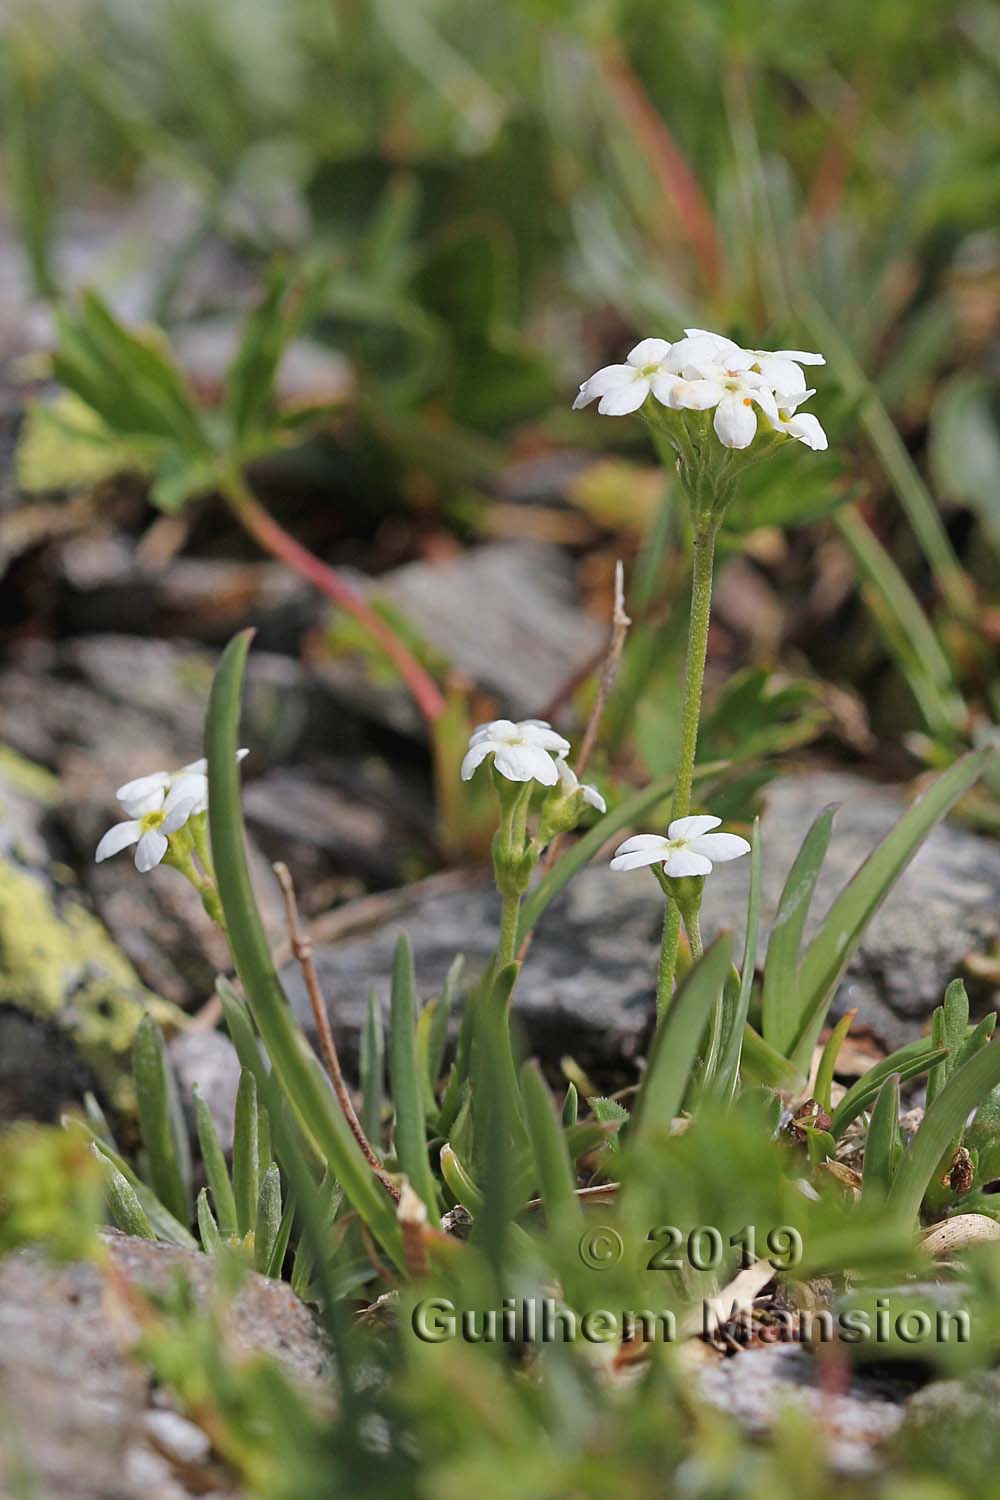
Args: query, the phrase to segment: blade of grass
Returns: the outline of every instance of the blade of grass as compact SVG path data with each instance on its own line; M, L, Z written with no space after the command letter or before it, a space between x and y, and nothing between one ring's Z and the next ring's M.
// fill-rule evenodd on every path
M212 686L206 733L209 785L209 816L212 850L231 948L255 1023L271 1060L277 1081L307 1139L312 1141L365 1223L400 1268L405 1265L402 1239L391 1199L374 1175L330 1089L324 1072L294 1018L274 967L251 886L245 850L236 753L241 688L251 633L245 632L231 641L223 655ZM275 1130L279 1123L270 1110Z
M253 1073L244 1066L240 1076L235 1105L233 1150L233 1186L236 1209L238 1234L243 1238L255 1225L260 1172L259 1163L258 1108L256 1081Z
M842 1046L857 1013L856 1009L847 1012L840 1019L832 1030L823 1051L817 1071L814 1096L823 1111L829 1114L831 1110L831 1096L837 1060Z
M895 1167L901 1144L901 1135L899 1123L900 1097L900 1075L894 1072L884 1082L878 1094L866 1138L863 1165L862 1196L883 1199L889 1194Z
M877 1095L886 1077L897 1071L903 1084L926 1072L947 1055L943 1049L935 1048L930 1038L921 1037L899 1049L875 1065L850 1088L833 1111L830 1129L835 1138L840 1136L851 1122L869 1106Z
M740 975L740 986L730 1031L725 1043L717 1077L717 1087L722 1097L731 1099L735 1093L738 1082L747 1016L749 1011L756 968L761 898L762 860L762 840L759 816L754 823L751 842L751 867L745 936Z
M432 1224L437 1224L440 1216L436 1188L428 1159L423 1078L417 1046L417 1001L412 952L406 935L401 935L395 948L390 1007L389 1049L390 1078L395 1116L393 1137L396 1155L414 1190L426 1205Z
M949 1144L957 1135L971 1112L1000 1081L1000 1045L989 1044L957 1069L925 1115L920 1127L904 1153L893 1181L888 1200L889 1208L897 1212L907 1225L916 1221L924 1195Z
M235 1200L229 1174L210 1108L196 1087L194 1093L194 1108L196 1127L202 1159L209 1189L211 1193L220 1234L225 1238L238 1233L238 1219Z
M256 1207L254 1237L254 1267L258 1272L266 1273L270 1264L282 1219L281 1186L279 1170L275 1163L271 1162L266 1169L261 1184Z
M871 918L931 830L978 779L989 760L997 753L990 747L963 757L936 779L869 856L835 900L820 929L805 953L799 975L802 1020L791 1054L792 1061L805 1073L836 987Z
M196 1207L196 1216L202 1247L206 1253L215 1254L222 1248L223 1242L220 1232L209 1203L207 1188L202 1188L198 1196Z
M152 1186L167 1209L181 1222L188 1223L191 1216L191 1159L187 1132L161 1032L153 1018L145 1014L140 1021L133 1046L133 1067L137 1104Z
M767 1042L785 1056L790 1052L801 1022L797 982L800 947L816 884L829 845L833 819L839 804L830 804L821 811L807 832L784 885L768 944L765 962L762 1003L763 1035Z
M114 1223L123 1233L151 1240L157 1238L133 1188L111 1161L104 1159L106 1177L106 1199L108 1211Z
M385 1049L384 1030L377 992L373 988L368 995L365 1025L361 1036L360 1053L360 1071L362 1090L362 1106L361 1117L364 1134L375 1150L380 1151L384 1105Z

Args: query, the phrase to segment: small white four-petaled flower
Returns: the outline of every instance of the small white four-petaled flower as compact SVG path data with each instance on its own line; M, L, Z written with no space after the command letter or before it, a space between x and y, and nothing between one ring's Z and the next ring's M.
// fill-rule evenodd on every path
M605 366L581 384L574 410L597 400L600 414L624 415L638 411L650 395L663 406L675 410L714 410L713 429L724 447L741 450L751 446L758 429L758 408L768 428L818 451L827 448L827 438L818 420L812 415L796 416L797 407L816 392L808 388L801 366L825 364L824 356L806 351L744 349L732 340L706 330L688 329L676 344L660 338L646 338L632 349L624 364Z
M501 718L479 726L470 737L469 747L461 766L461 780L469 780L477 768L488 756L493 755L496 770L507 779L514 782L537 781L546 786L554 786L560 777L553 753L561 760L570 750L569 742L553 730L547 722L533 719L517 722Z
M666 836L641 833L625 841L616 851L611 863L611 870L622 871L660 863L666 875L672 877L703 876L710 873L714 864L734 860L750 852L750 843L739 835L712 832L721 825L721 818L708 815L680 817L669 824Z
M201 759L173 772L156 772L129 782L118 788L116 796L128 816L127 820L117 823L103 835L95 852L95 861L99 863L126 848L135 845L134 864L143 874L156 867L167 853L169 836L179 831L190 818L206 811L208 803L207 760ZM241 760L249 753L247 749L237 751L237 759Z

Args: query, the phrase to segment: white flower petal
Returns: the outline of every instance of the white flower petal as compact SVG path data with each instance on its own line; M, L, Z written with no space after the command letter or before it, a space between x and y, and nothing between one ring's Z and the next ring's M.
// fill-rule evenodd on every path
M130 781L118 788L115 794L117 799L124 804L145 801L160 793L160 802L170 783L171 777L169 772L156 772ZM155 810L161 804L157 802L144 810L148 811Z
M494 744L485 740L481 740L471 745L463 759L461 766L460 774L463 781L469 780L483 760L494 751Z
M770 389L760 387L753 391L752 398L761 408L764 412L772 426L779 427L781 420L774 394Z
M721 825L722 819L711 815L690 815L672 821L668 828L668 838L673 839L681 839L690 840L698 837Z
M616 856L643 850L660 850L661 856L665 855L668 841L663 835L640 834L632 836L621 844L615 851Z
M757 420L751 397L730 392L717 404L713 421L714 430L722 443L732 449L742 450L750 446L756 434Z
M190 797L175 804L166 814L163 822L160 826L163 833L167 835L173 834L185 825L191 815L202 810L198 805L198 799Z
M623 415L632 413L640 408L650 392L650 382L648 378L640 376L633 370L633 379L629 385L618 387L607 392L598 402L598 412L607 415Z
M796 350L779 350L773 352L773 357L793 361L798 364L813 365L826 365L825 357L820 354ZM759 354L765 351L758 351Z
M610 863L610 869L617 872L630 870L663 862L665 857L663 848L656 849L648 848L614 856Z
M768 354L760 356L757 362L760 375L775 391L785 395L792 396L806 390L806 379L799 365L783 357Z
M691 840L689 844L690 851L707 857L712 863L725 862L739 858L750 852L751 846L747 840L738 835L726 833L707 833Z
M168 815L180 804L190 802L197 811L203 811L207 808L208 792L208 778L203 774L193 772L177 776L163 804L163 812Z
M168 849L168 839L156 829L146 831L138 840L134 860L136 869L141 873L147 873L160 863Z
M99 863L138 841L142 832L142 825L137 819L117 823L103 835L95 851L95 862Z
M725 387L716 380L698 378L694 380L677 380L667 404L675 409L706 410L716 406L726 393Z
M641 341L630 351L626 357L629 364L636 367L654 363L659 363L670 354L672 346L669 342L661 338L651 337Z
M791 437L803 443L814 451L825 451L828 447L827 435L816 417L809 412L794 416L788 421L781 424L781 430Z
M584 802L602 814L606 813L607 809L605 800L596 787L590 784L584 784L581 789Z
M524 721L517 726L520 733L520 738L524 743L557 753L561 756L568 754L571 747L569 741L555 731L544 721Z
M669 852L664 862L664 870L667 875L674 878L705 875L711 873L712 865L708 858L689 849L674 849Z
M720 352L744 352L739 345L727 337L706 330L695 328L686 328L684 331L686 336L691 339L701 339L706 340Z
M201 758L186 765L174 774L173 781L182 775L195 774L207 775L208 763L206 758ZM249 755L249 748L243 747L236 750L236 761L240 762Z
M481 742L486 739L509 738L516 736L517 728L513 721L506 719L500 719L479 725L470 736L470 745Z
M584 381L573 404L573 409L577 410L587 405L592 401L625 384L634 381L636 373L635 368L627 364L618 364L604 367Z
M535 780L546 786L555 785L558 779L556 764L548 753L539 747L525 744L510 744L496 746L494 765L501 775L514 782L524 782Z

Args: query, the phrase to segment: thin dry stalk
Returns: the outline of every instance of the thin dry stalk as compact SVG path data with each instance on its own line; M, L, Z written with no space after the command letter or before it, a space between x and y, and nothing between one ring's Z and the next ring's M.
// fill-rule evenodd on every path
M394 1201L399 1202L399 1191L384 1169L376 1153L365 1135L355 1110L343 1075L324 1000L320 988L314 961L311 937L301 931L293 882L287 866L279 861L272 866L283 895L291 952L300 966L312 1010L322 1056L343 1114L359 1146L375 1173Z

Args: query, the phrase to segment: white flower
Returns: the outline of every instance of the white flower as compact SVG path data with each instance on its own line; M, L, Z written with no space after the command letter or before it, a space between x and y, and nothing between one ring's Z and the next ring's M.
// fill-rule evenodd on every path
M721 819L706 814L677 819L670 823L666 836L641 834L626 840L616 851L611 863L611 870L621 871L659 863L669 877L700 876L710 874L714 864L736 859L750 852L750 843L739 835L711 832L721 824Z
M514 782L537 781L546 786L554 786L558 780L556 762L551 758L554 752L560 759L570 752L569 742L552 730L548 723L538 720L513 721L501 719L480 726L471 734L469 747L461 766L462 781L469 780L478 766L492 753L496 769L507 779Z
M660 338L646 338L635 346L626 357L626 363L603 367L582 384L573 405L575 411L598 399L598 412L607 415L623 415L637 411L651 392L664 404L678 376L671 358L672 344Z
M825 359L822 355L805 351L787 350L771 351L743 349L733 341L723 336L699 329L685 329L686 337L693 341L705 340L715 346L718 358L725 362L734 355L746 356L773 389L782 394L793 395L806 391L806 381L800 365L825 365Z
M790 414L787 408L781 409L777 430L787 436L803 443L814 451L825 451L828 447L828 441L825 431L816 417L810 413L795 414L794 408Z
M677 398L679 404L699 410L714 408L713 426L717 436L726 448L741 450L749 447L756 435L758 422L755 405L759 406L772 426L777 427L781 421L775 394L762 375L748 368L741 368L735 356L730 364L711 367L703 378L685 382Z
M560 759L557 765L557 772L562 795L568 797L580 792L584 802L602 814L606 813L606 804L604 798L594 785L580 783L576 774L564 760Z
M118 788L116 796L129 818L107 830L95 850L95 861L99 863L125 848L136 845L134 863L139 872L146 873L161 862L168 849L168 836L179 831L191 817L207 811L208 801L207 761L202 759L173 772L156 772L129 782ZM237 751L237 760L241 760L249 753L247 749Z

